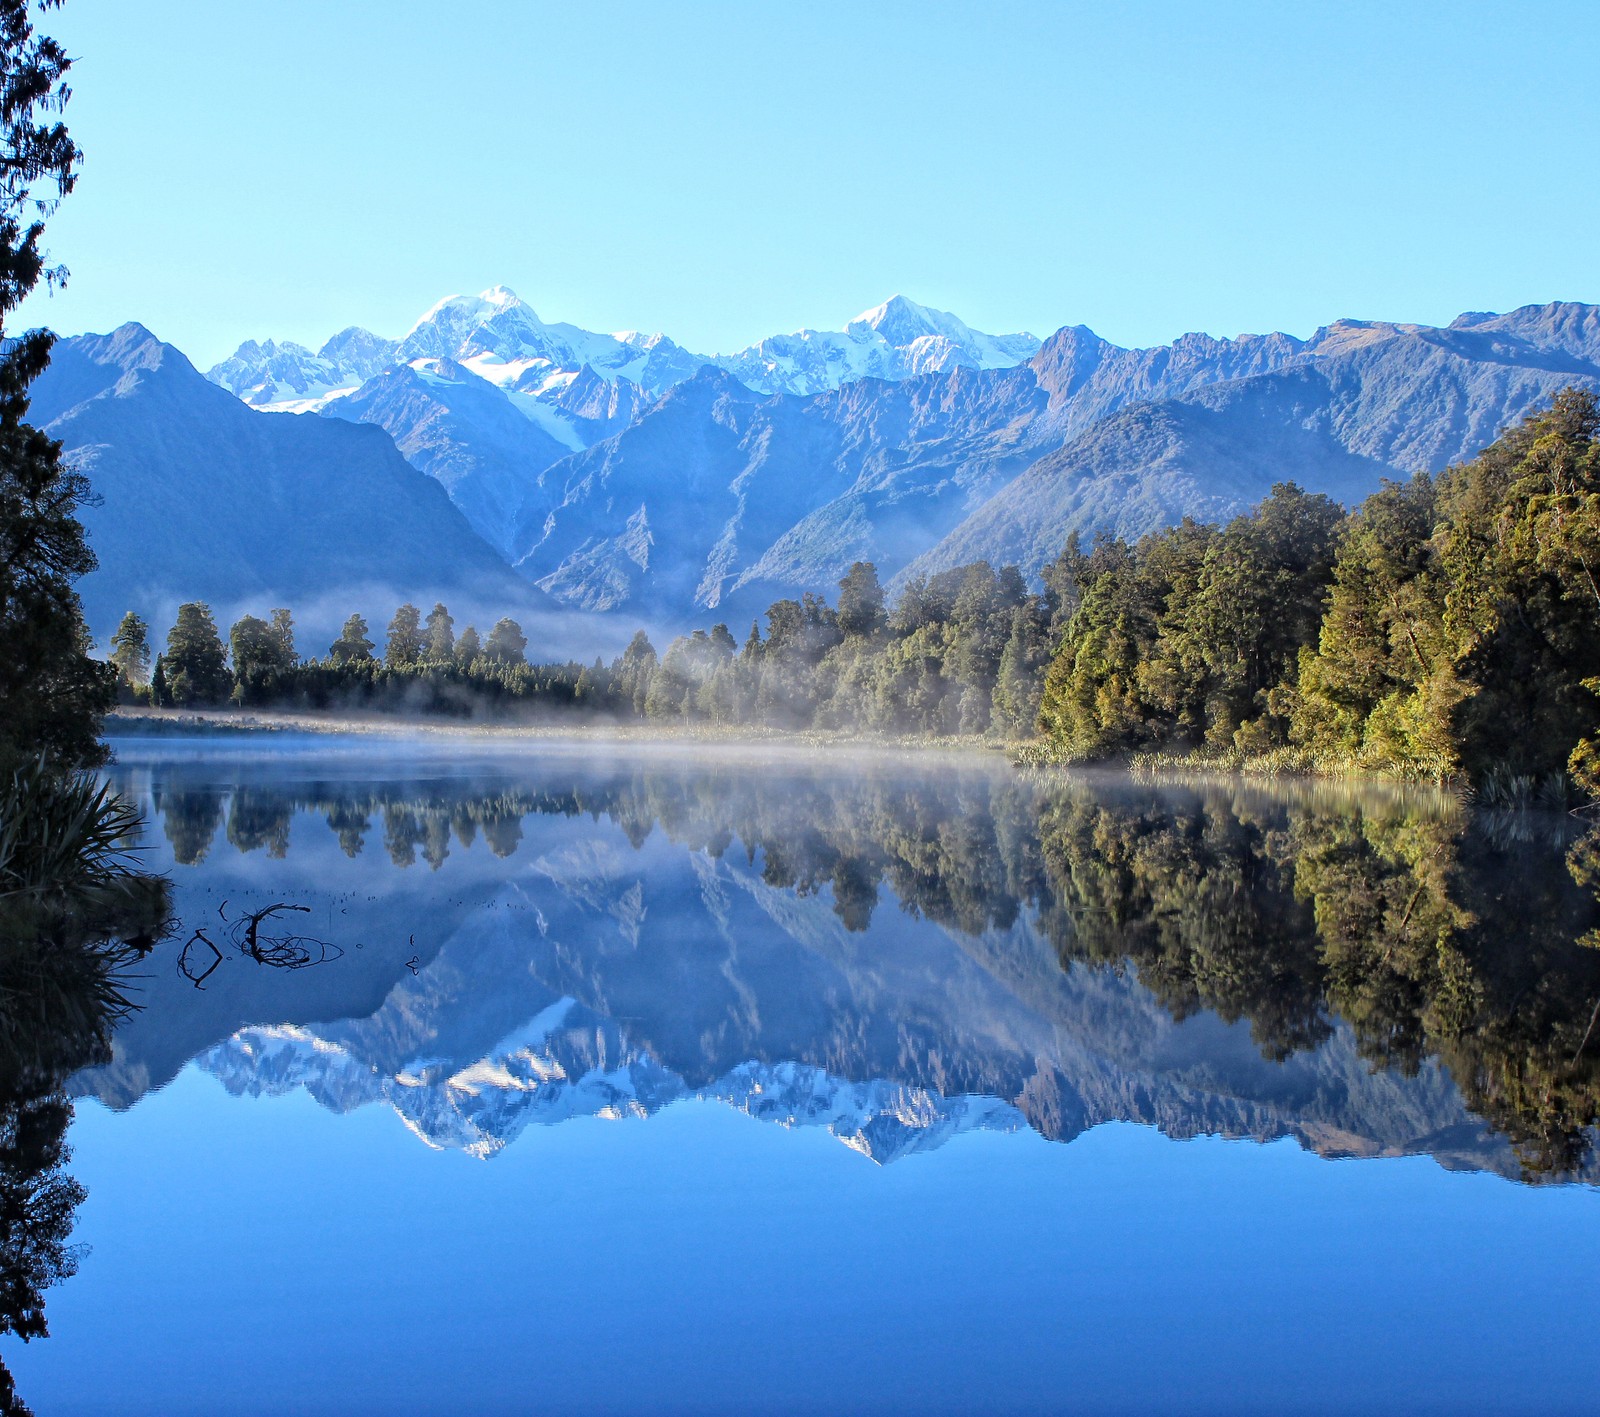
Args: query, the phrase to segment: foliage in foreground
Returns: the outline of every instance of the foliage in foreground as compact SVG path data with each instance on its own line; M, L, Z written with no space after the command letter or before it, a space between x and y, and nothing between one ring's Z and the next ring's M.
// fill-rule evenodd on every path
M141 822L136 810L86 773L65 773L42 757L0 779L0 1330L28 1339L47 1335L43 1291L74 1273L77 1259L68 1241L84 1188L63 1170L70 1154L64 1140L73 1109L61 1090L64 1078L85 1065L109 1057L110 1032L132 1007L126 983L131 967L170 926L168 882L139 872L131 837ZM6 1371L0 1366L0 1412L25 1414Z
M41 759L0 781L0 1069L23 1075L49 1072L54 1062L39 1050L56 1037L98 1036L129 1008L123 979L129 964L149 949L167 928L170 906L168 882L139 871L132 839L141 824L138 811L88 774L60 776Z
M8 325L11 315L42 278L52 287L64 282L65 270L45 267L43 219L75 185L81 155L59 118L70 92L65 79L71 62L57 41L34 33L28 0L0 0L0 313L0 646L0 773L41 752L68 766L88 766L104 758L97 740L100 719L112 702L113 672L88 654L90 644L74 582L97 565L76 512L94 500L87 478L63 463L60 444L27 423L30 387L48 364L54 336L44 329L19 334Z

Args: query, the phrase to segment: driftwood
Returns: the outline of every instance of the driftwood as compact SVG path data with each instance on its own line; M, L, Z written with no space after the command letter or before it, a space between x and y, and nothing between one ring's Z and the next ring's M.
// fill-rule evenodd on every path
M275 918L284 912L310 913L309 907L280 902L230 919L227 913L228 902L224 901L217 911L224 923L223 943L258 964L279 969L300 969L322 964L340 957L344 951L338 946L314 937L274 931L280 922ZM178 962L179 971L199 990L226 957L223 949L202 929L196 929L180 954ZM210 953L209 963L197 972L191 954L199 946ZM207 956L201 952L198 959L203 963Z

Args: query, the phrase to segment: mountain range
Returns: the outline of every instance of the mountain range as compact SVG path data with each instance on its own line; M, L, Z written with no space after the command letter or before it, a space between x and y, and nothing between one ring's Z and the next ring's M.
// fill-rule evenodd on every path
M438 481L419 472L380 429L341 421L272 417L256 413L202 376L181 354L135 323L109 334L58 341L50 366L32 388L30 416L88 473L99 502L81 513L101 566L80 584L89 624L104 636L127 609L140 611L159 631L172 622L179 602L200 599L213 604L224 631L237 614L289 604L313 630L325 634L353 610L386 617L398 601L443 598L488 617L516 610L533 622L551 604L474 532ZM321 645L306 642L301 650L320 654Z
M247 341L207 375L254 406L275 411L307 411L348 393L385 368L418 360L455 360L490 382L535 403L559 407L559 392L585 369L610 382L625 380L653 398L707 365L725 368L748 387L762 393L815 394L867 376L892 380L959 367L1003 368L1022 362L1038 350L1041 341L1027 333L993 336L974 330L952 314L923 307L899 295L849 321L842 331L805 330L767 338L732 355L695 355L661 334L590 332L566 323L546 323L510 289L498 285L476 296L456 295L436 303L399 340L389 340L353 326L331 337L316 353L294 342Z
M855 559L873 560L890 581L983 558L1037 576L1073 530L1137 536L1188 515L1213 520L1241 512L1285 479L1353 504L1382 483L1466 459L1569 383L1600 387L1600 306L1561 303L1461 316L1447 327L1341 319L1304 340L1282 333L1223 339L1193 333L1158 348L1123 349L1076 325L1048 337L991 336L898 296L834 332L799 331L727 356L695 356L664 335L599 334L543 321L506 288L441 301L398 341L347 328L316 352L286 343L247 343L202 379L175 350L144 351L147 332L61 341L57 363L116 365L135 389L166 368L166 401L118 395L99 409L90 454L101 467L121 460L126 482L175 489L160 507L114 488L92 524L104 569L85 584L97 631L144 583L151 561L129 565L125 549L160 542L162 586L210 584L211 458L166 460L166 434L152 425L180 404L197 450L263 422L298 431L251 434L263 446L295 438L309 466L345 467L353 423L381 430L384 449L445 490L456 515L427 559L431 587L480 587L509 605L611 613L589 636L601 650L636 621L661 630L756 616L776 597L830 589ZM358 579L326 517L289 518L268 547L246 516L239 562L292 605ZM385 524L394 507L358 477L334 471L315 479L315 497L346 507L351 525ZM249 474L257 498L295 507L292 469L268 458ZM57 429L73 449L89 449L88 424ZM42 383L37 402L59 418L69 405ZM403 477L406 503L436 506Z

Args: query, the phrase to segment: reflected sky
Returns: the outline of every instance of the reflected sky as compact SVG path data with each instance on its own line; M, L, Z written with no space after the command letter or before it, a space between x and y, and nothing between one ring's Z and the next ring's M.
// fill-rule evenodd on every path
M122 743L115 778L149 810L152 864L171 872L182 930L148 962L142 1012L119 1030L110 1061L75 1077L74 1172L91 1190L79 1231L94 1253L51 1300L52 1339L6 1355L37 1411L868 1411L1579 1411L1588 1396L1600 1223L1591 1146L1596 1094L1590 1030L1600 983L1586 843L1564 819L1486 817L1427 794L1023 776L994 760L549 752L514 757L286 740L275 748ZM307 907L291 929L335 949L314 968L275 969L236 947L228 925L276 901ZM176 958L198 929L224 960L197 989Z

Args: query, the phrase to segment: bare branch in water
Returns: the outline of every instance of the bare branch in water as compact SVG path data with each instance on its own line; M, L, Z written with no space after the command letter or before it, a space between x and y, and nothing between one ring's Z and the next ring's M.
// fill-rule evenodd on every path
M224 900L218 912L227 925L226 941L241 954L259 964L274 968L295 970L322 964L341 957L344 951L338 945L310 936L271 933L280 912L310 913L309 907L279 902L229 921ZM198 990L224 959L223 951L201 930L196 930L179 956L179 970ZM198 944L204 945L214 957L206 968L197 974L190 961L190 952Z

